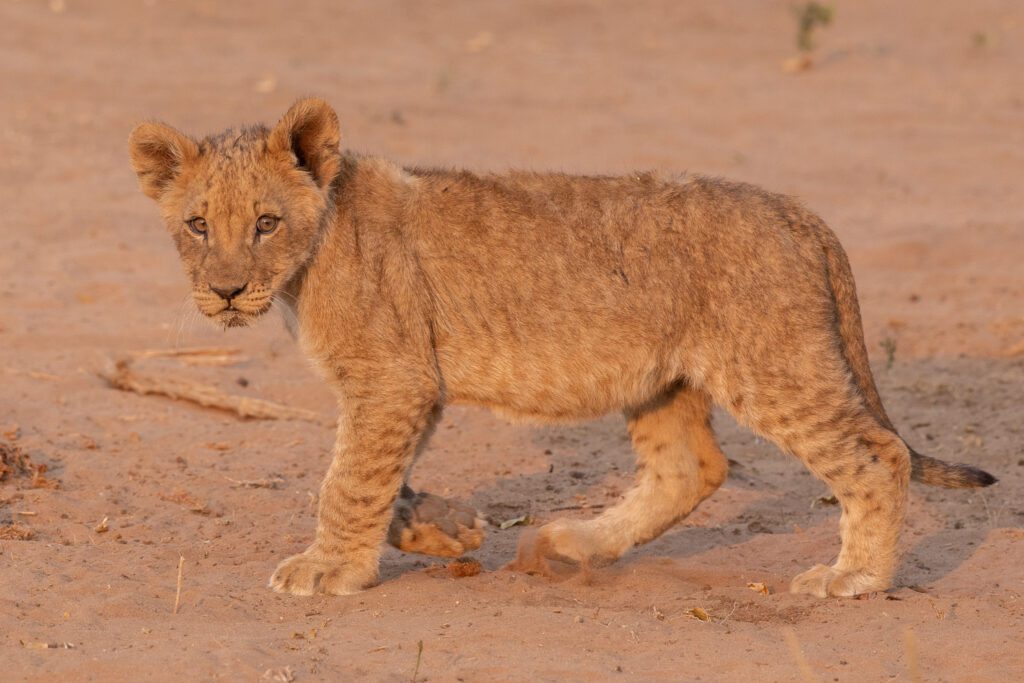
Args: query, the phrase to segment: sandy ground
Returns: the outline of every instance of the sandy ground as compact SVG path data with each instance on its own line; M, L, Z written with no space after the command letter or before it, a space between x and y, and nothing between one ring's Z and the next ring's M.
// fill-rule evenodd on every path
M796 52L791 2L310 2L297 9L270 2L10 0L0 5L0 231L0 443L28 453L60 488L33 488L26 477L0 483L0 525L33 533L31 540L0 540L0 658L3 680L431 680L911 680L1004 681L1024 679L1024 402L1024 78L1024 7L1014 1L837 2L836 24L820 34L816 68L794 75L780 66ZM387 550L381 586L349 598L276 596L264 586L277 561L305 547L314 526L309 501L328 462L332 431L304 422L241 421L228 414L111 390L95 375L108 357L142 349L214 345L240 348L245 358L229 366L181 366L178 372L232 392L331 414L332 397L306 366L277 320L226 335L195 319L175 253L129 168L125 140L133 123L156 116L199 134L244 121L273 121L297 95L322 94L338 107L348 145L409 163L612 172L649 168L725 175L799 195L828 220L848 247L861 291L869 345L888 409L911 444L938 457L980 464L1002 480L984 493L914 488L897 589L865 600L817 600L785 593L792 575L838 551L836 509L813 502L827 491L799 465L720 416L715 422L734 468L727 484L684 523L591 578L556 582L504 571L522 527L492 531L477 556L485 572L456 580L438 562ZM451 409L413 478L418 486L468 501L494 520L593 515L627 488L633 465L621 418L564 427L513 426L475 410ZM279 488L239 488L237 481L281 478ZM179 557L185 557L179 612L173 615ZM770 596L746 587L762 581Z

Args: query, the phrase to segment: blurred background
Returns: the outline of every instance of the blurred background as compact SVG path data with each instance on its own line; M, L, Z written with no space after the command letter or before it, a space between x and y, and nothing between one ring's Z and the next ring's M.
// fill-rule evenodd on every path
M1007 311L1005 297L1021 291L1024 149L1024 7L1014 0L802 3L791 0L692 2L642 0L629 3L538 0L519 2L283 2L10 0L2 5L0 175L8 219L2 228L16 244L58 243L96 254L118 242L131 242L132 263L110 262L110 274L145 263L150 280L131 277L131 290L180 285L153 211L136 189L126 155L126 135L139 120L159 119L199 136L241 123L274 122L297 96L315 94L327 98L339 111L346 146L408 164L615 173L644 169L724 175L800 196L825 217L849 247L862 290L873 351L884 337L897 338L902 351L920 354L996 353L1024 337L1019 308ZM28 247L6 264L26 266L47 257Z
M0 454L29 454L59 489L0 477L0 640L8 672L35 680L182 680L183 666L195 680L401 680L450 680L680 679L680 672L725 680L799 680L787 633L796 633L814 671L832 680L882 680L923 670L930 679L1021 680L1024 496L1024 265L1024 4L1018 0L450 1L1 0L0 13ZM334 400L275 319L228 334L198 320L178 260L153 204L138 191L125 144L134 124L156 118L198 137L244 123L272 123L303 94L324 96L340 113L344 146L405 164L610 174L649 169L727 176L800 197L832 226L846 246L857 278L869 349L889 411L910 442L930 455L982 465L1002 480L986 493L915 491L895 601L812 602L785 593L790 576L835 552L836 510L820 503L826 491L801 466L723 418L716 421L734 476L684 524L588 583L557 583L496 571L513 556L519 527L492 530L479 556L486 573L457 583L422 559L387 553L383 587L350 599L282 599L263 588L277 560L302 549L312 535L315 492L331 454L333 431L304 422L253 421L179 402L111 390L95 373L121 354L196 346L225 347L224 365L188 366L169 361L175 373L234 395L270 399L330 418ZM631 481L632 457L620 419L549 429L513 427L477 411L452 409L417 469L415 486L468 501L496 521L587 515L615 502ZM170 617L179 557L186 557L180 613Z

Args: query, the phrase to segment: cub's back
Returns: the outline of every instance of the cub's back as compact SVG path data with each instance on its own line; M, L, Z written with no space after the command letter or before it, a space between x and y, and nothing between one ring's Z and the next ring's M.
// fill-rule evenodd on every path
M689 372L705 348L726 343L735 324L765 325L780 291L801 292L794 297L807 303L826 295L821 271L814 262L821 250L802 223L802 208L791 200L747 185L697 177L675 180L648 173L619 177L588 177L520 172L481 176L463 172L416 171L416 198L407 204L406 225L434 300L438 352L454 399L464 386L470 402L505 406L510 410L553 401L579 402L565 407L566 416L598 414L643 400ZM583 405L597 395L608 400L600 405Z

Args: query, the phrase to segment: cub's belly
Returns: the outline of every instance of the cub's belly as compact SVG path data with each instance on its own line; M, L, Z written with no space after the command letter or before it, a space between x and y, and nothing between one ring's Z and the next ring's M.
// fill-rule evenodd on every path
M557 348L545 346L532 351L491 349L483 353L439 354L440 366L445 385L446 398L449 402L483 406L510 418L549 421L588 419L637 406L653 399L685 376L682 359L676 354L655 349L633 347L603 350L574 348L571 342Z

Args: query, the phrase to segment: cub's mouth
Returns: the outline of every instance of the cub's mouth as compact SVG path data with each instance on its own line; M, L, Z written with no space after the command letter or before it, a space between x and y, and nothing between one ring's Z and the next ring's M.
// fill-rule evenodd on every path
M240 305L233 302L226 305L218 312L211 315L206 314L215 320L225 328L244 327L254 322L265 314L270 309L272 301L268 300L260 306Z
M245 327L258 319L270 309L273 299L269 292L264 296L262 291L257 296L245 295L228 297L222 296L215 296L210 292L201 289L194 292L195 303L202 314L224 328Z

